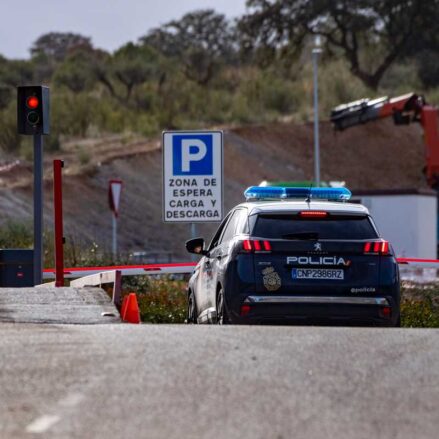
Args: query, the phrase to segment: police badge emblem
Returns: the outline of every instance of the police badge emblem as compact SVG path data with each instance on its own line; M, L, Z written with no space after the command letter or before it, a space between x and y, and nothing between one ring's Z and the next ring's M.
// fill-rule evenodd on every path
M263 279L263 283L266 289L270 291L274 291L278 290L281 286L281 279L279 275L274 269L271 265L263 270L262 269Z

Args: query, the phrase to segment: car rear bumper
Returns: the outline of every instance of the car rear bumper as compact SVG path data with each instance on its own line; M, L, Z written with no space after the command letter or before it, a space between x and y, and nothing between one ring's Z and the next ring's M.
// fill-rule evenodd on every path
M242 308L236 316L236 323L248 324L261 323L285 324L289 323L306 324L362 324L386 326L394 326L399 319L399 307L391 297L350 297L328 296L268 296L251 295L246 297L243 303L246 307L246 315L242 314Z
M351 297L329 296L258 296L248 296L243 303L254 303L285 304L296 303L331 304L369 305L374 305L389 306L389 302L386 298L380 297Z

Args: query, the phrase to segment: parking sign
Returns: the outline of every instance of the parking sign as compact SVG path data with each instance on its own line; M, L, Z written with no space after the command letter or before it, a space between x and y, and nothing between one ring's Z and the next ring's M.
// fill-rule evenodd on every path
M163 135L163 221L168 222L220 222L223 216L223 133L219 131L196 131L192 132L180 131L165 131Z

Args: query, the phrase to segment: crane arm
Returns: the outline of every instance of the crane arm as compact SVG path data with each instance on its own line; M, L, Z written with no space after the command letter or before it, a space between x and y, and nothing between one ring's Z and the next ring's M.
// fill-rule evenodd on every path
M335 107L331 112L330 118L336 130L340 130L371 121L392 116L396 124L407 124L413 121L419 121L419 117L421 110L425 104L424 98L413 93L408 94L393 98L389 98L386 96L373 99L363 99Z
M425 171L427 180L430 186L439 189L439 116L437 108L427 104L423 96L412 93L408 94L392 98L386 96L374 99L363 99L335 107L331 112L330 119L335 129L340 131L347 128L383 118L392 117L396 125L406 125L412 122L418 122L422 125L424 133L423 137L425 146L425 152L426 162Z

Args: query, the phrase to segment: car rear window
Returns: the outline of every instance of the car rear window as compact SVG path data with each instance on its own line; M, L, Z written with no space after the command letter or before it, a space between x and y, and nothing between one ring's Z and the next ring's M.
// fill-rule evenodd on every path
M332 215L322 219L310 219L302 218L296 214L285 215L261 214L257 218L252 234L254 236L275 239L336 239L344 240L367 239L373 239L378 237L376 232L368 216L346 216Z

